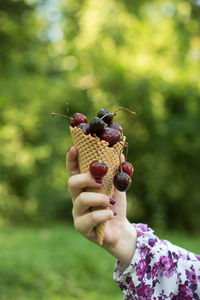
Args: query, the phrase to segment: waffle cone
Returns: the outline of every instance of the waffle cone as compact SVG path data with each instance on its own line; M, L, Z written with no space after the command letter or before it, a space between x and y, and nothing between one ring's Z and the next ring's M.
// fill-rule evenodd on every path
M101 163L105 163L108 167L108 171L104 178L104 186L97 188L87 188L87 192L96 192L105 194L109 197L112 197L114 191L113 178L117 171L120 164L120 154L123 148L123 143L116 143L113 147L109 147L107 141L101 140L97 137L92 137L90 134L88 135L83 134L82 130L76 127L70 127L70 131L72 136L73 145L75 146L78 151L78 159L80 171L82 173L86 173L89 171L90 165L93 161L97 160ZM104 223L98 224L95 228L96 233L99 246L103 244L104 234L106 223L105 221ZM91 209L93 210L102 209L102 207L95 207ZM126 137L123 137L124 142Z

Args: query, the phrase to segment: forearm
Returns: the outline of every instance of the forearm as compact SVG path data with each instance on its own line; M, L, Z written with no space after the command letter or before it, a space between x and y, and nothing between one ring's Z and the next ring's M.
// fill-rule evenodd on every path
M136 228L126 219L120 231L119 239L112 245L104 245L104 248L112 255L118 260L127 268L130 264L135 252L136 246L137 235Z
M137 243L134 256L132 259L131 264L125 269L121 262L117 262L114 275L114 279L119 285L126 299L132 299L136 297L149 300L154 298L157 299L176 299L199 299L197 295L200 295L200 256L190 252L184 249L172 244L168 241L159 239L151 229L145 224L136 224L137 232Z

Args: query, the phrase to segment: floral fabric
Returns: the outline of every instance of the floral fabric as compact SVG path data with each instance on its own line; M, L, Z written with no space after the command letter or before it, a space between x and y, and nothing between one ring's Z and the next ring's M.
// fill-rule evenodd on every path
M172 244L168 241L159 239L155 234L153 230L149 228L146 224L134 224L137 231L137 241L136 250L131 262L130 266L126 267L122 265L119 261L116 264L114 274L114 279L118 284L124 295L125 299L129 300L133 299L138 300L161 300L165 299L176 300L200 300L200 256Z

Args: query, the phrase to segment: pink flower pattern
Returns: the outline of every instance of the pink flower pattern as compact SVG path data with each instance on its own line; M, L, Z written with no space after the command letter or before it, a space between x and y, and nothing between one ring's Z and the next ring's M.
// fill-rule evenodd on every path
M136 250L130 265L126 268L118 261L115 268L114 275L114 279L118 284L122 291L126 300L136 299L137 300L160 300L164 299L175 300L200 300L200 255L194 254L184 249L174 245L168 241L159 239L155 234L153 230L149 228L146 224L134 224L137 230L137 241Z

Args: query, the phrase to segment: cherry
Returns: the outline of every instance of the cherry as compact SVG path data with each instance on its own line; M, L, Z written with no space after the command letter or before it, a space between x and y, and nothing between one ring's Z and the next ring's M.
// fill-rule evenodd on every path
M85 135L91 134L90 133L90 129L89 124L85 123L79 123L81 124L77 125L77 128L80 128Z
M114 177L113 181L114 183L114 187L115 185L116 189L122 192L126 191L129 187L131 183L131 179L129 175L127 173L123 172L121 172L117 173Z
M105 125L105 122L100 118L96 117L91 120L89 125L90 127L91 132L97 134L97 135L104 129Z
M92 175L96 178L101 178L106 175L106 174L108 170L108 166L106 164L98 162L99 161L93 161L90 165L90 171Z
M87 123L87 119L86 116L80 113L76 113L74 114L72 119L70 119L70 125L73 127L77 126L82 123Z
M109 146L113 146L115 144L120 141L121 136L121 132L118 130L113 129L109 127L107 127L103 129L100 134L100 138L103 140L107 141L109 144Z
M111 123L109 127L115 129L119 130L122 134L123 132L123 130L121 126L117 123L113 122L114 123Z
M125 172L127 174L131 177L133 174L134 169L131 163L129 162L124 162L120 165L122 166L119 166L119 171Z
M106 109L102 109L98 112L97 117L101 118L104 122L108 124L108 125L112 123L113 117L113 116L112 112L111 112Z

